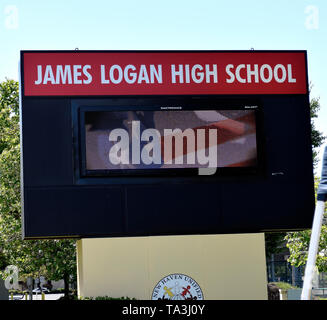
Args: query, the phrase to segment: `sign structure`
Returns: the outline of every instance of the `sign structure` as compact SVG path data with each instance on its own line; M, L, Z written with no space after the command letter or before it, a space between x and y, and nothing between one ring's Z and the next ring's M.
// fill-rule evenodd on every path
M314 205L310 118L306 51L21 51L21 107L23 235L25 239L67 237L100 237L258 232L268 230L296 230L311 227Z

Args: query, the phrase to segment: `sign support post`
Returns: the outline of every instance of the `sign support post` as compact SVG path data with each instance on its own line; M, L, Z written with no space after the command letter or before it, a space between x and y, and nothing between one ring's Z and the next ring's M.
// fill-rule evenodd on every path
M320 235L325 206L325 202L327 199L327 146L324 153L322 173L321 177L321 181L318 190L318 194L315 212L314 217L312 230L310 242L308 258L306 267L305 272L303 288L301 296L301 300L310 300L311 296L313 274L316 262L316 257L318 253Z

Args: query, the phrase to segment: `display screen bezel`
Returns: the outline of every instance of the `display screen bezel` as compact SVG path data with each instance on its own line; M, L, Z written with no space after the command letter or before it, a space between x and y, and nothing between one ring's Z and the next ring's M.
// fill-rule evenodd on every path
M90 112L131 111L163 111L167 110L171 111L202 110L247 110L251 109L255 111L256 132L257 154L257 165L246 167L218 167L213 174L209 170L207 176L216 177L260 176L263 171L264 162L263 143L263 108L260 102L253 99L225 99L210 97L206 98L202 97L189 97L185 98L177 97L173 97L153 98L147 97L142 99L138 98L124 98L120 99L114 98L103 99L77 100L73 100L73 124L75 136L75 171L78 179L96 179L95 181L104 180L108 178L123 177L192 177L199 176L199 168L167 168L145 169L126 169L104 170L88 170L86 164L86 144L85 113Z

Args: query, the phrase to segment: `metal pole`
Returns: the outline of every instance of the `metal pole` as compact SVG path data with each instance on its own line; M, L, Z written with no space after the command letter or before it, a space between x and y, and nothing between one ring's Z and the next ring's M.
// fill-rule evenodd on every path
M31 290L30 288L29 293L30 300L33 300L33 296L32 289Z
M32 277L28 277L26 281L28 289L30 300L33 300L33 292L32 294L33 286L33 279Z
M309 251L305 272L303 287L301 296L301 300L310 300L311 296L312 282L313 275L316 262L316 258L318 251L320 235L321 231L322 219L324 214L325 202L323 201L317 201L316 206L310 242Z
M317 201L314 216L314 218L311 236L308 256L304 279L303 288L301 296L301 300L310 300L311 296L313 274L316 262L316 257L318 253L320 235L325 206L325 202L327 199L327 147L326 145L324 152L322 164L322 172L320 182L317 193Z
M274 282L276 281L275 276L275 267L274 254L271 254L271 276L272 280L270 281Z

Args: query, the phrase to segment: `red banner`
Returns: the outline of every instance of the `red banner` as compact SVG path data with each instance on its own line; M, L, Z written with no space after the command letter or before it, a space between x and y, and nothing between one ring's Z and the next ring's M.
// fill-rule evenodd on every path
M95 96L128 95L201 95L224 94L307 94L306 58L306 51L225 51L133 51L113 52L95 51L91 52L79 51L40 52L24 51L22 55L22 76L25 96Z

